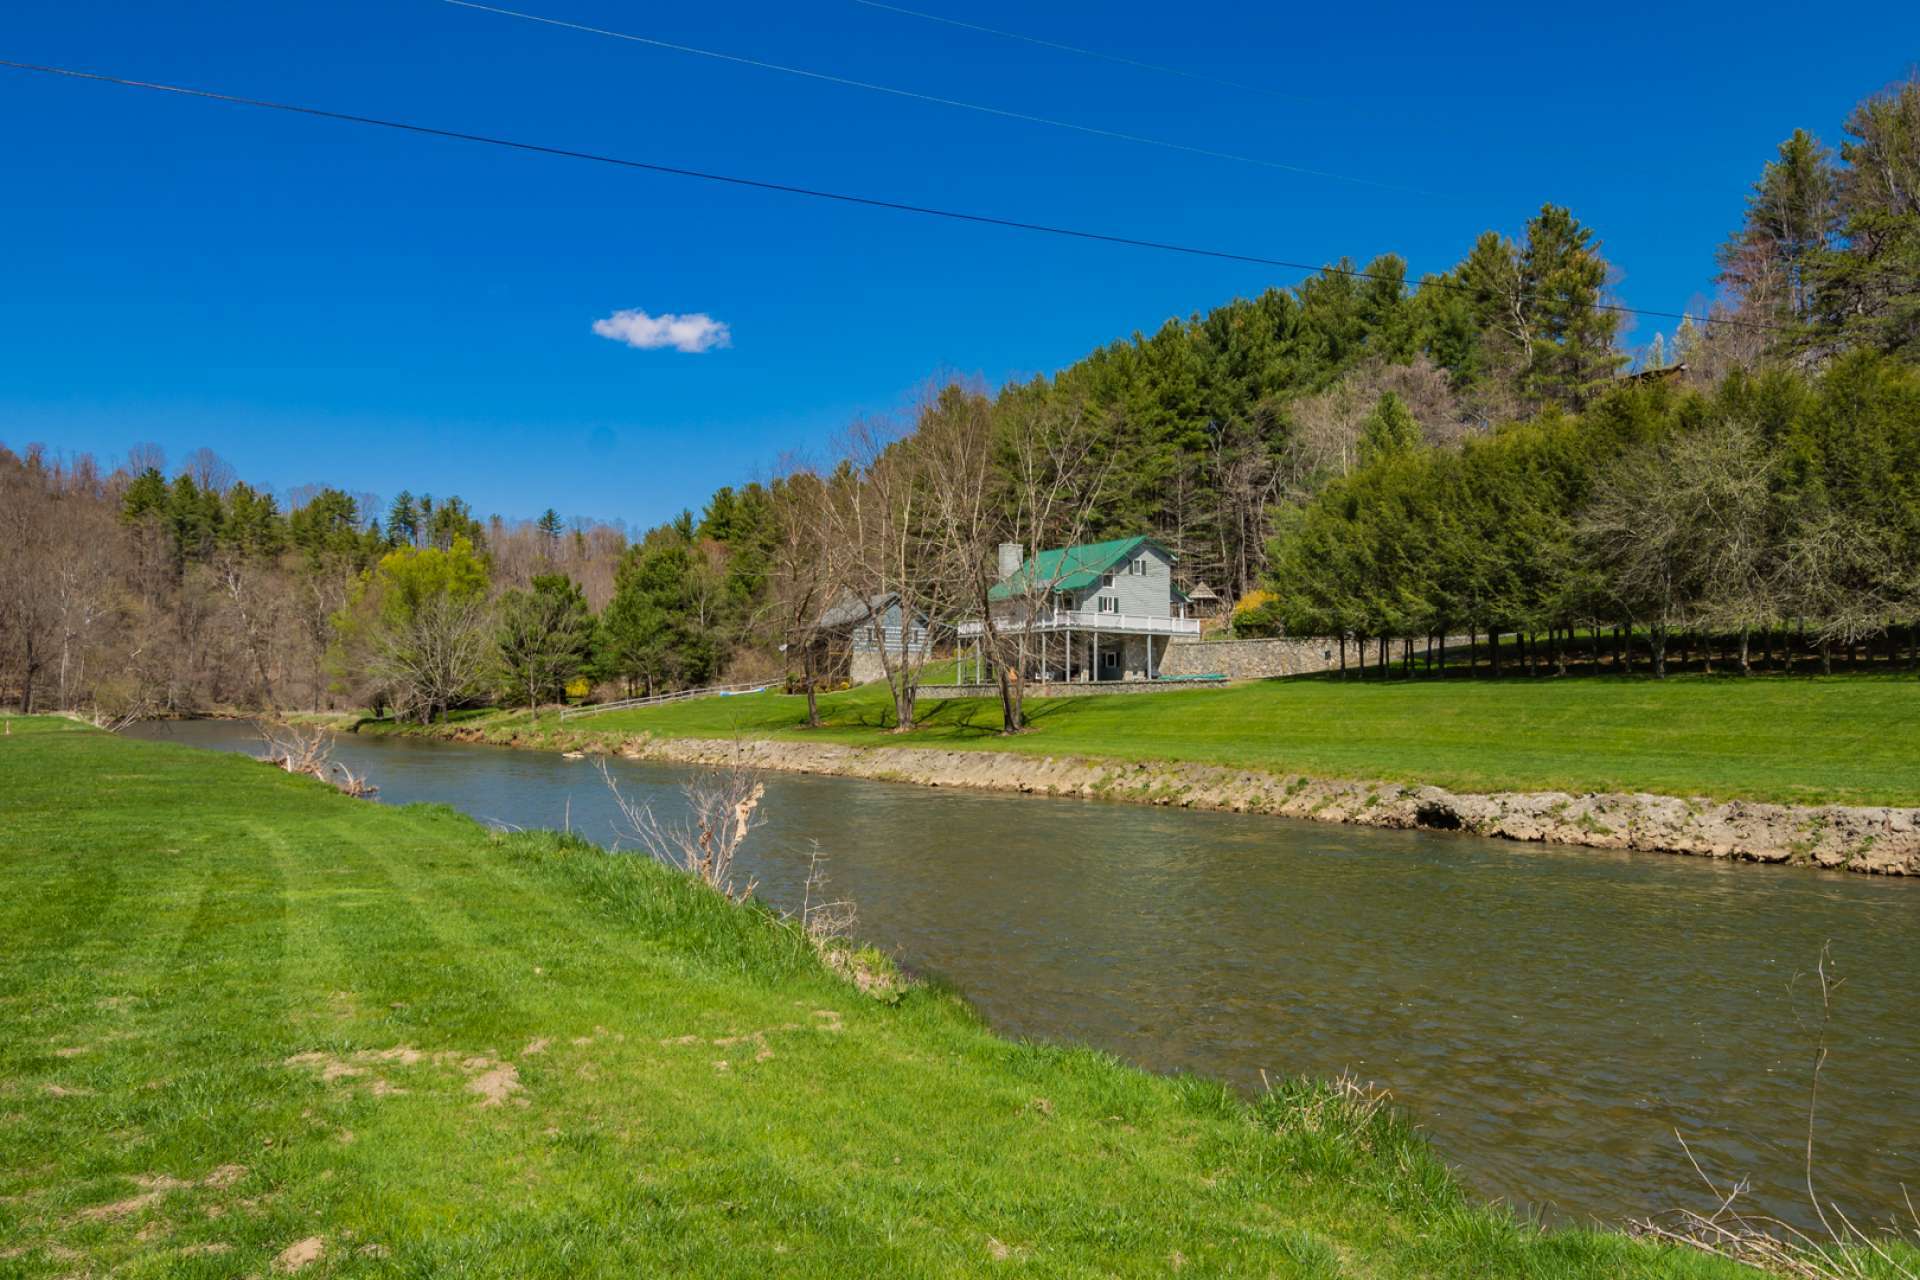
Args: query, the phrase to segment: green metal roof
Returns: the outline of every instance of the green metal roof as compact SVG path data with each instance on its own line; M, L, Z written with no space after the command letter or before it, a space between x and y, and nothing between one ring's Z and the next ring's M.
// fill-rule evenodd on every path
M1131 537L1038 552L1027 559L1013 575L993 587L988 595L991 600L1004 600L1024 594L1031 589L1048 586L1054 592L1076 592L1095 585L1102 574L1129 560L1140 547L1147 545L1161 546L1147 535Z

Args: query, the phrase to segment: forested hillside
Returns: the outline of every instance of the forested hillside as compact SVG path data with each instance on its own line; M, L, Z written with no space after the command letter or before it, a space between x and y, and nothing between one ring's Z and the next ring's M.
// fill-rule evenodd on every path
M1671 635L1820 653L1910 634L1920 596L1920 77L1867 97L1851 115L1838 154L1799 130L1767 161L1717 256L1719 296L1711 312L1628 350L1601 237L1568 210L1547 204L1509 233L1487 230L1451 271L1409 282L1399 257L1336 263L1307 279L1109 344L1050 377L999 388L936 384L895 417L851 424L831 463L714 494L700 508L639 536L589 520L480 518L457 498L377 498L314 487L274 496L202 449L171 474L151 447L115 466L0 445L0 701L115 711L386 704L425 718L482 698L539 704L594 682L636 690L778 674L813 649L820 612L841 596L894 592L939 618L977 608L1000 540L1036 545L1151 531L1180 555L1180 573L1241 602L1235 625L1378 641L1472 632L1536 637L1533 666L1559 668L1576 633L1640 635L1657 667ZM911 672L900 675L896 706L911 721Z

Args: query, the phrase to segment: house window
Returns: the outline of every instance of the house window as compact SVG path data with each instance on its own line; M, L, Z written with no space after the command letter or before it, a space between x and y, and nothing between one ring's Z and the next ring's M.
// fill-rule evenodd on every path
M1145 576L1148 572L1148 560L1143 556L1130 563L1130 574L1134 576Z
M1100 614L1117 614L1119 610L1119 602L1117 597L1103 596L1097 597L1097 609Z
M1110 650L1102 652L1101 657L1102 667L1109 669L1117 668L1119 664L1119 652Z
M1101 583L1102 587L1107 588L1113 587L1115 582L1115 575L1110 572L1102 574Z

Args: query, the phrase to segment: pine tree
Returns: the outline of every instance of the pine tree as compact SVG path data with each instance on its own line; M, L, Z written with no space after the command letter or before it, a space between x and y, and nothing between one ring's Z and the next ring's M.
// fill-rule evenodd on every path
M564 574L535 575L529 591L509 591L502 597L496 640L503 693L536 713L540 702L564 699L567 684L585 669L594 636L594 621L580 587Z
M1614 349L1613 340L1619 324L1619 314L1598 307L1609 269L1591 230L1581 225L1567 209L1549 204L1529 223L1521 263L1529 339L1523 387L1541 405L1581 406L1603 389L1624 360Z
M538 519L535 526L543 541L544 554L550 561L557 553L564 528L562 520L555 509L549 507Z
M1719 251L1719 282L1736 300L1740 319L1766 328L1758 346L1764 355L1781 355L1793 349L1801 330L1814 319L1816 275L1837 229L1836 180L1830 153L1814 136L1802 128L1780 144L1774 160L1767 163L1749 195L1743 225Z
M402 490L394 499L390 507L386 524L388 539L395 545L417 545L421 514L410 491Z
M1846 166L1837 179L1843 249L1820 254L1815 268L1818 309L1826 332L1842 341L1910 359L1920 359L1920 72L1902 83L1861 103L1848 119L1841 153Z
M1411 411L1397 394L1390 392L1383 393L1365 422L1359 448L1362 464L1368 464L1414 452L1421 443L1420 428Z

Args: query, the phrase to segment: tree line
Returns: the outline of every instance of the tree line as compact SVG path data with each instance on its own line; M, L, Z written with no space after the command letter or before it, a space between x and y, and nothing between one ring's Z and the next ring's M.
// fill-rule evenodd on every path
M1852 661L1861 647L1885 643L1885 658L1914 654L1920 613L1920 371L1869 352L1854 352L1812 377L1787 369L1732 373L1716 388L1700 388L1675 380L1637 381L1616 388L1580 414L1552 413L1446 449L1424 446L1392 428L1393 405L1384 401L1366 440L1366 462L1288 518L1274 545L1273 594L1243 625L1352 639L1355 665L1365 671L1370 643L1376 671L1416 657L1444 673L1447 636L1463 640L1470 671L1484 646L1490 673L1501 673L1503 634L1525 670L1565 672L1570 662L1665 674L1675 644L1711 669L1717 654L1740 670L1790 666L1798 653L1830 672L1837 652Z
M1176 552L1182 576L1243 602L1237 626L1328 635L1357 648L1433 637L1507 635L1525 667L1557 670L1617 630L1616 661L1663 669L1668 643L1759 646L1762 661L1789 642L1824 665L1912 619L1913 366L1920 351L1920 81L1910 79L1862 102L1837 154L1798 131L1765 166L1719 259L1721 296L1707 319L1627 351L1600 239L1567 209L1547 204L1510 235L1488 230L1452 270L1411 281L1397 256L1333 264L1294 287L1273 289L1105 346L1057 373L996 388L938 379L898 413L855 421L820 463L785 462L771 481L719 489L704 505L630 539L623 527L581 519L483 520L461 499L403 492L391 501L311 485L279 496L245 483L206 449L169 473L157 448L141 447L119 466L0 447L0 696L24 705L259 706L385 705L423 718L490 697L535 706L584 683L637 692L794 672L811 694L821 675L823 614L837 602L886 596L934 619L985 615L996 663L1017 668L1022 635L997 633L985 606L999 541L1037 547L1150 532ZM888 654L896 723L912 723L918 661ZM1022 720L1017 684L1001 689L1009 725Z

